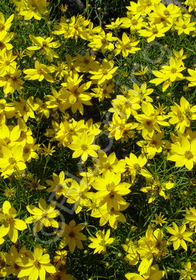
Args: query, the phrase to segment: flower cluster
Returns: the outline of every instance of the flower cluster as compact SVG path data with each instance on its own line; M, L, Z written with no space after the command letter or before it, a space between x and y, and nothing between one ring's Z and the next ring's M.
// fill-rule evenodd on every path
M188 6L189 13L173 3L166 6L159 0L145 0L131 1L125 16L117 18L106 24L97 26L89 19L90 5L86 7L84 14L67 18L67 5L59 7L62 14L60 21L50 21L51 4L45 0L12 0L9 4L15 12L0 11L0 186L2 193L0 200L0 277L13 277L26 280L42 280L73 279L79 275L80 279L102 279L96 274L103 273L110 279L115 274L114 279L178 279L196 279L195 244L196 230L195 185L194 173L196 162L196 107L195 103L196 69L192 55L195 51L196 24L193 18L196 8L194 1L188 0L183 3ZM83 263L87 272L81 276ZM148 65L138 64L145 59ZM96 253L100 258L94 260Z

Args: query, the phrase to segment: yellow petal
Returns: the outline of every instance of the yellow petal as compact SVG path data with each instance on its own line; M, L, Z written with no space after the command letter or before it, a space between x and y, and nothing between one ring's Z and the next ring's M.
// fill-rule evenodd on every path
M22 220L18 219L14 219L14 225L17 230L22 230L20 231L27 229L27 227L26 223Z
M4 215L5 214L8 214L9 216L9 210L11 209L11 205L9 201L5 201L3 204L3 208L2 206L3 210Z
M43 250L41 246L40 245L36 245L34 248L34 255L37 260L40 260L42 256L43 252Z

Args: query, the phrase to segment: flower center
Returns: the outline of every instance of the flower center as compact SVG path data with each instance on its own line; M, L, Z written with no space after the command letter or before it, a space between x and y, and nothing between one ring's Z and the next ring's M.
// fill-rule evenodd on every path
M39 269L41 268L41 266L38 260L37 259L34 263L34 266Z
M81 149L84 151L85 151L89 148L88 147L86 144L82 144L84 145L81 145Z
M16 164L16 162L15 158L11 157L10 159L9 157L9 163L12 164Z
M4 104L0 104L0 109L5 109L5 105Z
M3 31L5 28L3 24L1 22L0 24L0 31Z
M171 68L171 73L176 73L177 71L177 69L175 68Z
M153 34L157 34L158 32L157 28L152 28L152 32Z
M70 231L69 236L69 237L74 238L75 237L75 233L72 231Z
M165 16L169 16L170 15L169 11L165 10L164 13Z
M191 151L186 151L185 153L185 157L190 160L191 159L193 158L193 155Z
M147 126L151 126L152 125L152 121L151 120L147 120L146 123Z
M1 50L5 48L5 44L2 42L0 42L0 48Z

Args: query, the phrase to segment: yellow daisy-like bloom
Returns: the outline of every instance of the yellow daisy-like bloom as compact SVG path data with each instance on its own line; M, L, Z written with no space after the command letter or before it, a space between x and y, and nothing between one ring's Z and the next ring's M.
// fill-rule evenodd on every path
M189 13L193 11L196 11L196 4L195 0L186 0L184 3L184 4L189 6Z
M93 157L98 157L97 153L94 151L99 149L101 148L97 145L95 145L93 144L94 140L94 135L89 135L86 133L82 133L84 134L80 137L73 137L73 141L72 142L68 147L73 150L74 150L74 152L72 156L72 158L76 158L81 156L82 161L86 161L89 155Z
M52 73L54 70L55 69L51 66L47 66L44 64L39 63L36 59L35 64L35 68L33 69L27 69L22 71L27 75L24 78L24 79L29 80L38 80L40 82L44 79L48 81L49 82L53 83L54 81L53 77L48 73Z
M163 216L160 212L158 217L157 213L156 215L155 213L155 220L152 220L150 221L156 223L156 225L160 225L161 227L164 223L168 223L166 222L166 218L164 216L164 214Z
M27 50L33 51L41 49L40 54L45 55L46 55L46 57L49 61L53 61L53 58L59 58L58 54L52 49L54 48L59 48L61 45L62 44L58 41L54 41L53 43L53 37L49 37L45 39L46 38L39 37L41 36L36 37L32 35L29 35L30 38L34 45L27 48Z
M196 162L196 138L195 138L191 141L190 141L185 137L187 136L183 136L181 140L181 142L176 142L173 144L171 144L171 148L170 153L167 158L167 159L175 162L175 166L177 167L181 167L185 165L187 169L191 170Z
M25 21L26 20L29 20L34 17L37 20L41 20L41 18L47 15L48 11L47 10L47 6L50 4L46 1L48 0L26 0L20 1L14 0L14 2L16 5L16 9L19 13L19 15L24 16Z
M134 273L129 273L125 274L125 277L129 280L144 280L149 279L156 280L154 279L159 280L160 280L164 277L165 273L165 271L159 270L159 266L157 264L152 266L148 269L147 273L145 273L141 275Z
M0 32L0 50L3 50L5 47L7 50L11 50L13 47L14 46L10 43L9 43L12 38L14 37L14 33L13 32L9 32L4 31Z
M30 254L27 258L21 257L16 258L16 263L21 269L17 276L18 278L22 278L23 277L28 276L28 280L37 280L38 278L41 280L45 280L46 274L46 272L51 273L53 273L52 274L56 272L56 268L50 263L50 258L49 254L44 254L43 256L43 249L40 245L36 245L34 248L34 252Z
M98 70L94 71L89 71L89 73L94 74L91 77L92 80L98 80L98 85L103 83L107 80L111 80L115 74L116 71L118 67L114 67L114 61L112 60L108 61L105 59L104 59L101 65Z
M187 245L185 241L192 242L193 244L193 240L189 237L192 235L192 232L186 232L186 225L184 224L183 223L179 230L178 226L176 225L177 224L173 222L173 228L169 227L166 228L169 233L172 234L168 241L172 241L173 243L174 250L177 250L181 245L186 252L187 250Z
M188 87L192 87L196 86L196 67L194 70L190 69L188 69L188 74L189 72L190 76L187 76L186 79L191 82L188 84Z
M54 252L57 254L54 258L53 260L53 264L54 262L57 268L58 266L58 268L62 266L65 266L67 262L67 251L65 250L59 251L61 250L58 250Z
M11 26L12 22L14 18L14 14L12 14L5 22L5 18L2 12L0 12L0 32L4 31L8 31Z
M80 231L85 227L81 224L76 225L76 222L73 220L72 219L69 223L69 225L65 224L65 229L63 233L61 243L60 241L59 248L61 249L67 246L68 244L69 250L72 254L74 252L76 247L80 249L83 249L83 246L81 241L85 241L86 240L86 236L80 232Z
M105 234L105 230L101 231L99 231L96 233L96 237L91 237L89 238L92 243L87 246L90 248L96 249L94 250L94 254L97 253L106 253L106 246L114 242L114 238L110 238L110 230L109 228Z
M115 51L115 55L118 55L121 51L123 56L123 57L127 57L130 53L135 53L142 48L136 47L138 45L139 41L135 41L134 38L129 38L125 32L124 32L122 36L122 42L119 38L117 44L114 46L116 47Z
M186 209L186 215L184 215L187 223L189 223L190 228L195 228L195 234L196 232L196 208L194 207L190 207L192 208Z
M2 211L4 213L0 213L0 221L2 224L0 228L0 244L4 242L2 242L2 237L3 237L8 234L8 235L10 239L15 244L18 238L18 230L22 231L26 229L27 227L26 222L23 221L19 219L15 219L17 212L15 208L11 207L11 205L9 201L5 201L3 204Z
M179 272L181 276L180 276L179 280L189 280L196 279L196 264L194 263L193 267L190 261L188 261L185 265L183 262L183 269L179 270L178 272Z
M40 231L44 226L47 227L52 227L57 228L59 227L59 223L53 218L55 218L60 215L58 210L55 210L55 206L54 202L52 205L52 203L47 206L46 203L46 201L42 198L40 198L39 203L39 208L34 206L35 205L27 205L26 207L28 212L34 216L32 216L28 217L25 221L27 223L34 223L34 225L33 232L36 233Z

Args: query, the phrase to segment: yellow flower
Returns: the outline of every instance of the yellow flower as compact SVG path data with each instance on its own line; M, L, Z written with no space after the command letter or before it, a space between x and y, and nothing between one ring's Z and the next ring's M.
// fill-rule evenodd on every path
M174 250L177 250L181 245L186 252L187 250L187 245L185 241L192 242L193 244L193 240L189 237L192 235L192 232L186 232L186 225L184 224L183 223L179 230L178 226L175 224L177 223L172 222L173 226L173 228L169 227L166 227L167 231L172 235L169 239L168 241L172 241L173 243Z
M62 267L66 265L67 261L67 251L65 250L59 251L61 250L58 250L54 252L58 255L54 256L53 263L55 263L56 267L61 267L62 265Z
M24 79L29 80L37 80L41 82L44 78L45 79L49 82L53 83L54 81L53 77L48 73L52 73L54 70L52 66L47 66L44 64L39 63L36 59L35 64L35 68L33 69L27 69L22 71L27 75L24 78Z
M175 25L174 26L177 31L178 31L178 35L182 35L180 34L184 33L186 34L189 35L191 31L195 31L195 22L190 22L191 20L191 16L190 14L186 14L185 16L184 14L182 18L182 16L175 21Z
M191 82L188 84L188 87L191 87L196 86L196 67L194 70L190 69L188 69L188 74L189 72L190 76L187 76L186 79Z
M11 272L7 266L7 253L3 252L0 252L0 278L1 276L4 280L6 277L7 276L11 274ZM1 240L1 236L0 239L0 245L2 244Z
M1 51L0 60L0 75L2 76L6 74L6 72L10 72L10 68L12 68L16 69L16 67L17 63L13 60L15 60L17 56L13 56L12 50L8 50L5 48Z
M179 62L180 61L181 61L181 65L184 66L184 64L183 60L187 58L189 56L187 55L183 55L184 49L183 51L183 47L179 52L173 49L174 56L175 60Z
M135 154L131 153L130 152L129 157L125 157L126 167L126 171L130 176L131 174L131 182L133 183L137 174L144 175L145 173L145 169L143 169L143 168L147 162L147 159L142 153L138 158Z
M172 118L169 121L169 123L174 124L176 124L176 130L180 132L180 133L184 133L185 129L191 125L191 120L196 120L196 105L194 106L193 106L182 96L180 100L180 105L179 105L176 103L174 103L174 106L171 106L171 112L168 113L168 116Z
M10 67L6 72L2 78L0 78L0 87L3 87L3 92L6 94L12 93L13 94L15 90L21 91L23 88L22 86L23 82L20 78L21 74L21 71L16 68L12 67Z
M105 234L105 228L103 231L99 231L96 233L96 237L90 237L89 239L92 243L89 244L88 247L94 249L94 254L96 253L101 254L101 253L105 254L106 253L106 249L107 245L109 245L113 243L115 239L110 237L110 230L109 228Z
M175 166L177 167L181 167L185 165L187 169L191 170L194 166L194 163L196 163L196 139L195 137L192 141L188 140L186 136L183 136L181 140L181 142L176 142L172 144L171 143L171 148L170 153L167 158L167 159L175 162Z
M171 27L172 25L181 14L180 11L179 7L178 7L172 3L166 6L165 4L161 3L154 5L154 11L149 15L149 19L152 24L158 24L163 23L165 27L166 26L170 26Z
M189 223L189 227L192 229L193 228L195 228L195 234L196 232L196 208L194 207L190 207L192 208L186 209L186 215L184 215L187 223Z
M114 65L114 61L112 60L108 61L105 59L103 59L102 63L97 71L89 71L90 74L92 74L91 79L93 80L97 80L98 85L103 83L107 80L111 80L115 74L115 73L118 68L117 65L115 68Z
M138 127L138 123L131 122L127 122L127 120L123 118L120 118L117 114L113 114L112 121L113 122L109 122L109 126L108 131L110 131L110 133L108 137L114 137L116 141L117 140L121 139L122 143L125 139L126 142L128 142L128 138L133 138L134 134L133 130L137 127Z
M80 249L83 249L83 246L81 241L85 241L87 239L85 235L80 232L80 231L85 227L81 224L76 225L76 222L73 220L72 219L69 223L69 225L65 224L65 229L63 233L61 241L59 245L60 250L68 245L69 246L69 250L72 254L74 252L76 247Z
M81 72L89 72L89 70L94 70L98 68L99 63L96 61L95 60L96 56L94 55L90 55L90 54L88 50L85 55L86 56L83 56L79 54L76 55L76 60L75 64L76 68L75 67L76 71Z
M128 37L126 33L124 32L122 36L122 42L119 38L117 44L115 46L116 48L114 52L115 52L115 55L118 55L121 51L123 56L123 57L127 57L130 53L134 54L135 53L142 48L136 47L139 42L139 41L132 40Z
M11 26L12 22L14 18L14 14L12 14L5 22L5 18L2 12L0 12L0 32L4 31L8 31Z
M164 115L158 115L157 113L157 109L156 111L151 103L144 103L146 102L142 103L142 112L143 110L144 114L139 114L135 116L136 120L141 123L137 128L137 130L143 129L142 130L142 135L144 138L147 134L151 137L154 133L155 130L159 132L161 132L159 125L159 124L163 126L169 126L168 122L165 121L168 117Z
M5 99L0 99L0 114L5 113L7 118L12 118L15 114L15 106L14 108L13 103L9 103L9 102L7 103Z
M59 48L61 45L62 44L58 41L52 42L53 41L53 37L44 38L39 36L38 37L32 36L34 35L29 35L30 38L34 45L27 48L27 50L33 51L42 49L42 51L40 51L40 54L46 55L46 58L50 61L52 61L54 57L55 58L59 58L58 54L51 49L55 48Z
M66 203L74 204L74 209L76 214L77 214L81 211L83 207L88 207L91 203L91 198L93 194L94 193L89 192L91 188L84 180L81 180L79 185L74 179L66 195L67 199Z
M106 98L111 98L110 94L113 93L114 89L113 90L114 86L114 83L112 81L109 83L105 82L104 84L92 89L93 92L95 93L93 97L98 98L100 103L102 101Z
M30 254L26 258L19 256L16 260L16 264L21 268L17 276L19 278L21 278L27 276L29 280L31 279L36 280L39 278L41 280L45 280L46 274L46 272L52 274L56 272L56 268L50 263L50 258L49 254L44 254L43 256L43 250L41 246L37 244L34 248L34 252Z
M145 69L142 65L141 68L141 70L137 70L139 71L132 73L135 75L142 76L142 78L144 78L146 73L148 72L148 68L146 65Z
M157 78L150 80L150 83L152 83L156 85L163 83L162 91L164 92L169 86L171 86L174 81L179 81L184 79L185 78L181 72L185 69L187 68L183 66L181 60L176 60L173 56L170 61L170 64L162 67L160 71L154 70L153 73Z
M149 280L147 279L155 280L159 280L163 279L164 275L165 275L165 271L163 271L159 270L159 266L158 265L154 265L152 266L148 269L147 273L141 275L134 273L129 273L125 274L125 277L129 280Z
M53 147L55 146L51 147L51 141L48 145L48 147L45 146L47 145L42 144L43 148L42 147L42 152L41 153L47 157L48 156L52 156L53 153L55 153L55 147Z
M60 23L58 25L54 25L54 26L56 30L51 33L58 35L63 34L65 39L72 38L74 37L77 42L78 36L79 36L85 40L86 38L87 40L87 34L86 30L87 25L91 22L81 15L80 14L77 18L74 16L71 17L69 21L67 21L65 17L61 17Z
M166 220L167 219L163 216L165 215L163 215L160 213L159 212L159 217L156 213L155 216L155 220L151 220L151 222L157 223L155 224L158 225L162 226L162 224L167 223Z
M120 26L122 28L130 28L130 33L135 35L136 31L141 30L141 27L142 29L144 23L143 22L144 20L140 13L136 13L134 14L130 17L125 17L121 18L121 22L122 22Z
M154 131L153 135L145 135L144 138L146 140L138 141L137 144L138 146L142 147L143 152L146 154L149 159L152 159L156 154L157 153L161 153L162 151L163 140L162 139L164 135L164 131L160 132L162 133L157 133Z
M8 50L11 50L13 47L14 46L10 43L9 43L12 38L14 37L14 33L13 32L9 32L4 31L0 32L0 50L3 50L4 48Z
M18 116L23 118L26 123L29 117L34 119L35 117L34 111L38 108L38 106L35 102L34 104L34 98L35 97L31 96L26 100L19 96L20 102L14 101L13 103L16 107L16 111Z
M190 261L188 261L185 265L183 262L183 269L177 271L180 273L180 277L179 280L189 280L196 279L196 264L193 265L193 267Z
M53 173L53 180L46 180L46 183L51 186L51 187L47 189L47 192L55 192L55 197L58 199L61 195L66 196L67 192L69 188L72 183L72 178L65 179L65 174L62 170L58 176L56 173Z
M23 146L19 144L15 144L15 145L11 147L3 146L1 149L2 155L0 158L0 171L2 172L1 175L2 176L5 178L9 177L9 176L15 172L18 173L20 173L26 169L26 165L24 161L23 152Z
M27 217L25 221L27 224L34 223L33 232L36 233L40 231L44 226L46 227L50 227L59 228L59 223L54 219L60 215L59 210L55 210L55 204L49 204L47 207L46 202L43 198L40 198L39 201L38 206L39 204L39 208L34 206L35 205L27 205L26 208L29 213L33 215L34 216Z
M60 10L64 13L67 11L68 7L69 6L65 4L63 7L63 3L60 7Z
M11 205L9 201L5 201L3 204L2 208L2 212L4 213L0 213L0 223L2 223L1 227L0 228L0 235L2 236L8 235L10 239L15 244L18 238L18 230L22 231L26 229L27 227L26 222L23 221L19 219L15 219L17 212L15 208L11 207Z
M119 211L123 211L128 208L130 204L128 203L123 204L119 204L118 210L116 210L112 205L110 208L108 204L104 204L103 206L93 206L97 204L96 198L93 202L92 207L91 205L92 211L91 216L95 218L100 218L99 224L101 225L99 226L104 226L105 224L109 222L110 227L117 229L118 225L118 222L126 223L126 219L125 216ZM92 201L94 197L92 195Z
M145 102L153 102L153 100L149 95L155 90L151 88L147 88L147 84L146 82L144 83L139 87L137 84L133 83L133 89L130 89L129 92L136 96L140 98L140 102L142 103ZM145 70L147 68L144 68L144 72Z
M61 85L64 87L63 90L62 90L65 96L64 99L65 99L67 104L66 109L70 107L73 113L76 113L77 109L83 116L84 112L83 104L88 105L92 105L91 101L90 103L91 97L91 93L87 91L91 85L91 81L89 81L80 85L79 84L81 83L83 76L79 76L77 72L76 74L70 75L67 77L66 82L62 83Z
M94 196L93 199L96 203L96 204L101 206L102 205L106 204L108 208L109 209L113 208L115 210L119 211L121 206L129 205L123 197L131 192L130 188L130 184L125 182L121 182L121 174L119 173L116 174L110 171L106 171L103 175L96 178L92 183L93 188L98 191Z
M193 11L196 11L196 5L195 0L186 0L184 4L189 6L189 13Z
M140 30L138 31L140 35L140 36L147 37L147 41L148 43L154 40L155 40L156 37L164 37L166 32L170 29L170 26L165 27L163 23L157 24L156 25L151 23L149 26L146 23L145 29Z
M16 263L16 259L19 257L23 258L31 255L31 252L28 250L26 250L26 246L23 246L18 253L17 248L13 244L10 249L10 252L6 254L7 263L8 267L7 265L8 274L9 273L13 275L17 276L20 271L21 271L21 267L19 267Z
M97 50L101 49L102 53L104 53L108 50L112 51L114 48L114 44L112 42L118 39L116 38L118 37L113 37L113 36L112 32L105 33L103 29L98 35L90 36L89 36L88 40L91 42L87 45L94 51L98 51Z
M129 244L122 244L123 249L125 250L127 254L126 255L125 260L131 265L137 265L137 263L138 263L140 259L139 255L137 251L138 248L136 244L131 240L127 243Z
M115 152L110 153L107 157L106 153L101 150L98 154L99 159L100 163L99 170L100 173L104 173L108 170L115 173L124 173L125 171L125 164L126 164L124 160L118 160L116 156Z
M137 95L133 94L129 91L125 90L127 89L122 88L121 90L124 95L117 95L115 99L111 100L113 101L111 102L113 107L109 109L109 112L113 112L115 113L122 118L126 119L127 120L129 119L130 115L134 115L133 116L137 115L137 110L140 109L141 106L139 105L140 101L140 99Z
M19 1L15 0L14 2L16 6L16 10L20 13L18 14L25 17L24 18L25 20L29 20L34 17L36 20L40 20L47 15L48 11L47 10L47 6L50 4L46 1L48 0L29 0Z
M99 150L101 148L97 145L93 144L94 140L94 135L90 135L85 132L79 137L77 136L73 136L73 140L71 144L67 146L71 149L75 151L74 152L72 155L72 158L82 157L80 158L84 161L86 161L89 155L92 157L98 157L97 152L96 154L95 150Z

